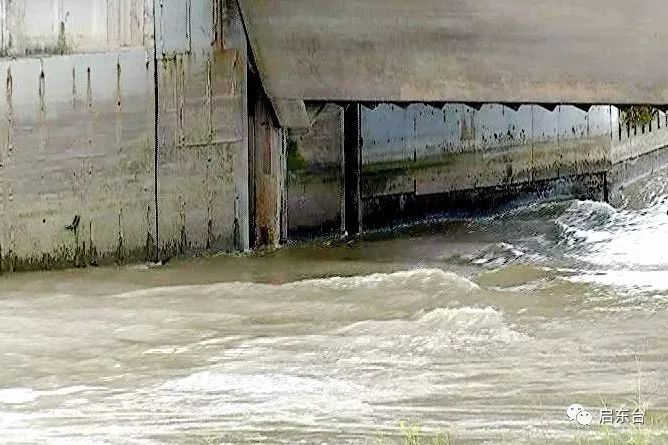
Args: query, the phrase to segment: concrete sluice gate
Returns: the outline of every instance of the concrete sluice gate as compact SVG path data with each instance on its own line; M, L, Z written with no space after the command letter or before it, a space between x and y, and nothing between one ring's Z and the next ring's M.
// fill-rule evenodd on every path
M467 217L484 215L515 205L539 200L568 199L612 200L625 183L665 163L668 157L664 149L668 143L668 115L655 109L652 121L642 125L627 124L619 107L606 105L583 107L559 105L552 108L529 104L514 107L498 104L433 106L417 104L378 104L371 107L354 105L314 104L307 107L314 123L307 132L290 132L288 144L289 230L292 236L331 233L349 228L376 229L429 217ZM350 162L359 162L357 183L345 177ZM358 127L352 126L356 134L351 137L345 134L351 126L346 114L359 115ZM348 208L359 209L357 224L351 224ZM345 144L358 142L359 153ZM350 188L356 186L358 193L351 193Z
M453 104L442 106L381 104L374 109L351 102L283 103L267 85L264 61L236 0L94 0L6 0L0 2L0 82L6 90L0 96L0 273L22 270L160 260L207 251L241 251L275 245L303 234L355 233L408 218L489 211L517 200L554 197L608 199L624 181L663 161L668 132L666 115L658 111L653 121L642 127L622 125L618 107L594 106L585 111L566 105L551 109L529 104L516 109L494 103L475 107ZM286 110L309 121L305 128L288 130Z

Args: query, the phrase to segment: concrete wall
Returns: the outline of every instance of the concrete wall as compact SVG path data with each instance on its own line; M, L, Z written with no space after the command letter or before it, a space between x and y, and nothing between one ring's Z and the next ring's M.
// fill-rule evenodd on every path
M248 195L247 44L235 2L216 3L208 0L162 0L156 10L158 57L156 90L153 39L153 2L146 0L4 0L0 2L0 46L5 57L0 60L0 153L0 270L39 269L106 262L154 259L157 247L164 256L210 249L247 249L249 245Z
M411 193L422 195L525 182L604 170L609 157L612 124L617 126L618 112L611 106L596 106L586 112L571 106L557 106L552 112L535 105L522 105L517 111L501 105L487 104L477 110L464 105L450 104L441 109L416 104L403 109L393 105L382 105L374 110L365 110L363 117L363 197L367 198L384 194Z
M289 152L288 171L288 228L292 236L299 236L305 234L326 234L340 231L342 222L343 172L342 164L343 142L343 109L336 104L309 106L308 112L313 124L308 130L290 133L291 152Z
M654 120L649 124L644 126L628 125L618 122L618 126L614 128L611 157L611 162L615 164L644 155L668 145L668 115L660 111L655 111L656 114Z
M412 105L404 109L391 105L382 105L374 110L365 110L363 117L363 162L362 187L365 222L381 226L388 215L417 214L421 212L471 212L492 210L519 200L554 198L609 199L628 182L668 163L668 119L665 113L657 111L653 122L643 127L627 126L621 123L620 109L612 106L592 106L587 112L572 106L557 106L552 111L537 105L524 105L515 110L499 105L483 105L479 110L457 104L438 109L422 105Z
M252 203L251 220L253 247L258 248L277 245L286 238L287 233L282 229L287 229L285 210L286 210L286 180L285 135L282 129L278 126L270 104L265 93L251 95L249 114L249 123L250 133L249 148L251 155L251 172L253 196Z
M419 104L403 107L383 103L374 109L362 108L362 190L364 221L366 225L380 226L391 223L393 218L430 213L470 213L491 210L521 199L572 198L605 199L625 182L668 162L668 127L665 113L658 112L656 121L644 128L627 128L620 123L620 110L611 106L593 106L587 112L572 106L558 106L551 110L538 105L524 105L515 110L503 105L487 104L478 109L460 104L447 104L441 109ZM303 158L302 168L290 173L290 231L295 234L335 232L340 222L341 177L328 174L340 161L342 131L339 108L330 104L314 118L315 123L311 130L294 137L299 156Z
M420 105L412 105L405 108L384 104L373 110L365 110L363 117L363 158L362 191L365 225L380 226L388 216L419 216L430 213L473 214L494 210L521 200L556 198L607 199L607 173L610 167L612 128L618 128L619 110L610 106L593 106L587 112L571 106L557 106L552 111L537 105L524 105L515 110L502 105L486 104L478 110L465 105L450 104L441 109Z
M159 95L158 121L159 165L158 174L160 247L168 254L181 254L210 249L230 250L237 247L243 250L249 248L248 219L248 151L246 47L239 17L232 2L220 17L215 17L211 1L191 1L186 4L181 0L163 0L158 15L158 46L161 59L158 67ZM224 20L222 50L212 46L215 20ZM184 6L189 6L190 14L184 14Z
M656 115L654 120L648 125L642 127L620 124L614 136L611 151L611 173L610 177L612 198L616 198L617 193L630 181L640 176L648 174L668 163L668 114L655 110Z
M153 36L153 0L1 0L0 5L0 51L4 54L18 57L28 55L106 51L123 47L140 47L151 44Z
M125 52L7 60L0 61L0 76L6 92L0 96L1 123L0 128L0 188L2 269L35 268L95 262L102 257L149 257L155 240L153 161L154 148L153 117L153 73L149 55L144 49Z

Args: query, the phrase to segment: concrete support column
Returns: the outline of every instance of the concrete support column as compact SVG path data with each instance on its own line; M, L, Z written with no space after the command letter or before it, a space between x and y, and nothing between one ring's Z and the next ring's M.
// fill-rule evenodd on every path
M260 92L255 99L253 114L249 118L250 138L254 139L249 145L253 150L252 156L253 192L254 201L253 210L254 241L255 247L271 247L279 244L283 234L282 229L285 186L285 154L283 130L276 123L272 114L271 104L264 93Z
M344 185L345 205L344 210L345 230L349 236L354 236L362 233L361 177L362 155L361 148L362 144L361 133L361 106L355 103L346 105L344 112Z

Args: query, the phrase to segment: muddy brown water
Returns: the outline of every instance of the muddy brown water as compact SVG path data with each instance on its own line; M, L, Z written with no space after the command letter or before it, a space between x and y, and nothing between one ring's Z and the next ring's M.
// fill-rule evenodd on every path
M214 257L175 261L158 270L141 266L13 275L0 280L0 444L236 444L259 443L352 444L399 443L399 422L419 423L426 435L451 432L457 444L493 444L594 443L608 433L598 423L602 407L651 409L657 412L668 408L668 231L666 170L628 186L614 207L603 203L573 201L529 206L486 219L432 223L344 245L306 244L286 247L274 253L249 257ZM581 426L566 417L566 407L577 402L593 413L594 425ZM647 443L668 443L668 427L658 423L641 428ZM614 434L626 435L629 425L613 429Z

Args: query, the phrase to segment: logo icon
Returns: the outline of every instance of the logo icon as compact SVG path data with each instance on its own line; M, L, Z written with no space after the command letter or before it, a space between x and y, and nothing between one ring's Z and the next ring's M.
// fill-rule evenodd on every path
M583 405L577 404L573 404L568 407L566 411L567 415L571 421L574 421L583 426L587 426L591 425L593 418L592 414L584 409Z

